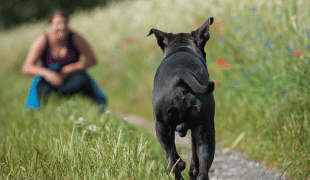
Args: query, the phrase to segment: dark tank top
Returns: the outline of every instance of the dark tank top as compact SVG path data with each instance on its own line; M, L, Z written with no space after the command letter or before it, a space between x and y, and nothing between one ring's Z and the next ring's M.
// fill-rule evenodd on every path
M74 32L70 31L67 38L67 53L65 57L61 58L53 58L50 47L50 44L46 33L45 35L47 42L45 46L45 48L41 57L42 62L42 66L46 68L50 64L54 63L58 63L62 66L69 64L74 63L79 61L80 52L79 51L74 44L73 39L73 33Z

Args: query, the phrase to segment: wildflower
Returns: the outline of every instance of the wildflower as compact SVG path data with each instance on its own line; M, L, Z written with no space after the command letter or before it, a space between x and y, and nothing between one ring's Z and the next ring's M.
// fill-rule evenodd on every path
M126 45L125 41L122 40L117 43L117 47L120 49L124 49Z
M106 113L108 116L110 114L110 110L107 110Z
M135 37L130 37L128 40L129 44L133 45L137 43L137 38Z
M241 81L240 80L236 80L238 81L232 83L232 87L234 88L238 86L239 85L241 85Z
M202 22L198 22L197 25L199 27L203 25L205 23L201 21Z
M299 57L301 54L301 52L296 50L296 51L293 53Z
M224 66L221 66L225 69L230 69L231 65L229 62L225 62Z
M231 66L232 65L228 62L225 62L223 58L221 57L220 56L217 60L217 64L225 69L229 69Z
M256 72L259 68L257 66L253 66L251 69L252 72Z
M221 27L222 26L222 22L218 20L219 21L214 22L211 26L211 28L215 31Z
M79 117L77 122L76 120L75 122L76 124L81 125L83 124L84 118L83 117Z
M83 117L79 117L78 120L80 121L84 121L84 118Z
M247 77L249 73L248 72L246 69L244 72L243 70L243 74L246 78Z
M289 95L286 91L284 96L286 100L287 99L289 98Z
M221 36L220 38L219 36L219 41L220 43L224 43L225 41L225 39Z
M101 130L101 128L96 126L97 125L92 124L90 125L86 128L87 130L92 132L96 132L100 130Z
M70 115L69 119L71 120L69 121L73 121L74 119L74 115Z
M213 81L216 87L217 85L218 87L218 83L219 84L217 79L214 79Z
M270 49L274 48L274 40L270 40L266 42L264 46L264 49L270 48Z
M253 6L252 9L254 13L257 12L257 8Z
M217 60L217 64L221 66L222 66L226 63L225 62L222 57L219 57Z
M238 31L238 28L234 27L236 28L233 28L233 33L236 33L234 34L238 33L239 29Z

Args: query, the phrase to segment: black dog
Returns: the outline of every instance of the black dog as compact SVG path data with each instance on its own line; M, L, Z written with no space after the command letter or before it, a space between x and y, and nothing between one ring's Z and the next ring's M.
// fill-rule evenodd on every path
M182 137L186 136L188 129L191 129L192 141L192 157L189 175L191 179L209 179L208 172L213 161L215 148L215 135L214 122L215 104L213 95L214 83L209 80L209 76L206 64L206 54L204 50L204 46L210 37L209 32L210 26L213 22L213 17L210 17L203 25L196 30L189 33L172 34L155 29L151 29L148 36L154 33L157 39L158 44L164 52L162 61L157 70L154 80L154 88L152 94L152 103L156 125L155 125L157 137L166 155L166 158L169 164L169 171L173 171L176 179L183 179L181 173L185 168L186 164L177 153L175 145L175 130Z

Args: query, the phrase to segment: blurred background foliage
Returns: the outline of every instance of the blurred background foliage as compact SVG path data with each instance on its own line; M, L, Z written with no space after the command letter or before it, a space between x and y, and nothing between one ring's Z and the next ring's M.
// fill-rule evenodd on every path
M7 29L23 23L46 19L54 8L61 8L66 10L70 14L76 11L83 10L89 10L95 7L102 7L106 6L109 2L114 1L120 1L118 0L77 0L73 1L69 0L43 0L45 1L37 0L0 0L0 29Z

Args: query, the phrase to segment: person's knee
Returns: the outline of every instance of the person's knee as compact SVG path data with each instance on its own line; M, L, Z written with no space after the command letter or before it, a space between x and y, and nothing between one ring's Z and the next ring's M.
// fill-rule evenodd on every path
M76 93L82 90L82 88L87 87L89 83L89 82L88 78L83 74L85 73L77 73L79 74L75 74L69 77L67 81L62 85L60 89L63 94L69 94Z

